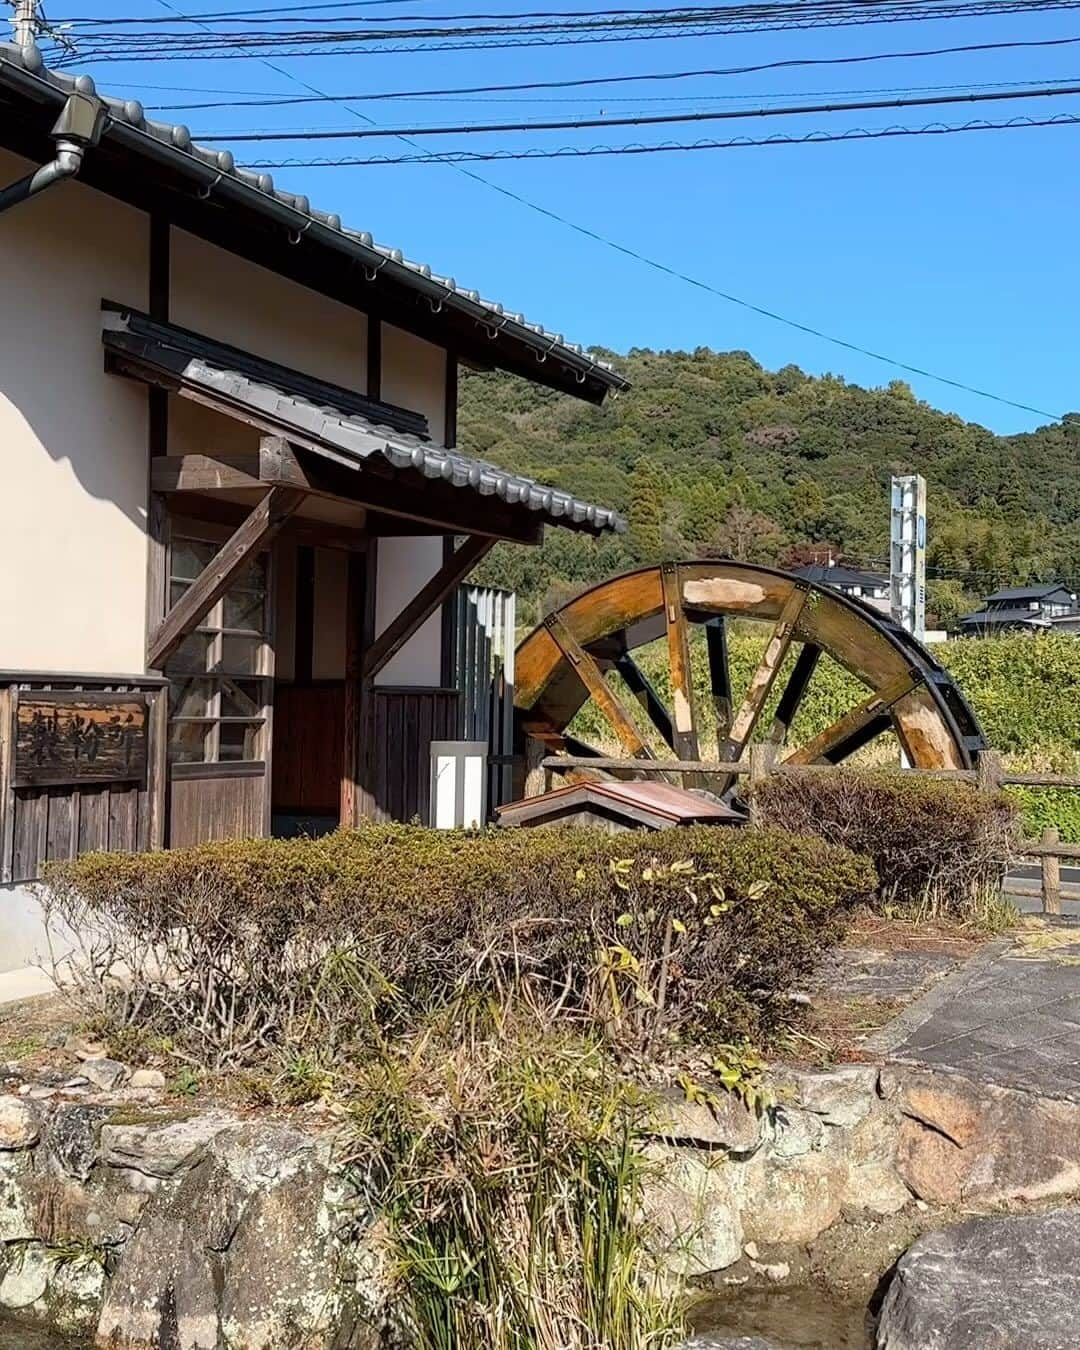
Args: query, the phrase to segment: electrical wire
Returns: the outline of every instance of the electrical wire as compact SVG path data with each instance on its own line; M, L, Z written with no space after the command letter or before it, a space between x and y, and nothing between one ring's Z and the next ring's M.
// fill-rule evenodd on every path
M275 141L315 141L396 137L497 134L560 130L582 130L603 127L645 126L802 116L873 110L887 110L920 107L1076 96L1080 93L1080 84L1038 89L1007 90L991 92L929 95L915 98L842 102L819 104L654 114L614 117L507 123L469 124L451 126L383 127L355 130L257 131L200 135L199 139L207 144L228 141L236 143Z
M831 345L886 365L992 402L1054 421L1063 421L1063 414L1055 414L911 364L842 338L745 299L617 241L465 166L451 166L456 172L508 200L599 245L665 276L734 306ZM320 98L328 97L327 93L264 56L260 62L273 72ZM375 125L369 115L350 107L349 111L358 119ZM155 0L164 8L180 13L170 0ZM418 143L399 138L414 146Z
M402 100L476 94L521 92L545 89L567 89L741 75L783 69L852 64L1033 47L1053 47L1079 44L1080 36L1050 39L973 44L908 51L819 58L801 58L742 66L562 80L441 88L408 91L402 90L334 95L279 96L252 94L252 100L158 105L149 110L192 111L225 108L269 107L307 104ZM229 93L241 91L193 90L189 92ZM140 86L145 89L165 86Z
M82 57L111 62L187 59L254 59L266 48L281 56L315 56L332 49L338 54L541 47L708 36L737 32L784 31L890 22L901 18L910 22L948 18L1078 8L1080 0L879 0L870 9L857 0L802 0L802 4L782 3L752 7L717 7L710 11L657 11L633 18L468 26L456 28L434 27L385 31L234 33L211 33L212 45L192 34L133 34L117 43L114 33L84 34L80 37ZM76 58L68 52L61 62L68 65Z

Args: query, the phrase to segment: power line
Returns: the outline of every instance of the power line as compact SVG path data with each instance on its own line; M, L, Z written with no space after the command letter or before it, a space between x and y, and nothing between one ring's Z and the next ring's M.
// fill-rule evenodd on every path
M880 0L872 10L853 0L835 0L840 7L822 7L822 0L806 0L800 5L759 6L753 9L724 7L710 11L667 11L626 20L527 23L447 28L432 27L389 31L234 33L213 33L213 47L191 34L133 34L118 44L113 33L81 35L82 55L100 62L161 61L178 59L260 59L260 49L267 48L283 56L317 56L331 50L340 55L483 49L495 50L681 38L743 32L807 30L895 21L901 17L907 22L1080 7L1080 0ZM901 12L888 9L890 4L912 4ZM776 17L762 17L769 8L778 10ZM59 58L60 65L71 64L71 55Z
M150 110L190 111L234 107L264 107L324 103L403 100L446 96L594 87L644 82L669 81L748 74L781 69L839 65L929 57L945 55L1036 47L1055 47L1080 43L1080 36L1051 39L974 44L907 51L822 58L801 58L742 66L562 80L440 88L424 90L399 90L336 95L276 96L251 95L261 101L217 102L160 105ZM193 90L192 92L235 92L211 90Z
M1054 421L1061 421L1063 415L1049 412L911 364L870 349L746 300L606 236L466 167L453 165L456 172L496 193L506 199L659 273L735 306L832 345L891 367L984 399ZM270 70L320 98L328 97L326 93L266 58L260 60ZM372 119L359 110L348 108L357 119L372 123ZM156 0L163 7L176 11L170 0Z
M201 135L200 140L206 143L230 142L306 141L476 134L498 134L538 131L595 129L601 127L646 126L799 116L874 110L881 110L1079 95L1080 84L1043 88L974 93L928 95L916 98L841 102L821 104L656 114L613 117L506 123L350 130L263 131Z

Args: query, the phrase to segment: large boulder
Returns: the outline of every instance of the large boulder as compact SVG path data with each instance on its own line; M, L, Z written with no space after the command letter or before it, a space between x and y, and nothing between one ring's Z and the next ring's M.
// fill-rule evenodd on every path
M972 1220L920 1237L899 1261L882 1310L877 1337L878 1350L1073 1350L1080 1345L1080 1210L1066 1209L1041 1214Z
M974 1205L985 1207L1007 1201L1033 1201L1070 1196L1080 1192L1080 1103L1051 1099L963 1078L919 1069L893 1068L881 1072L882 1091L903 1115L896 1164L900 1177L920 1199L937 1206Z
M365 1348L364 1327L377 1312L356 1305L366 1285L357 1267L355 1238L368 1220L358 1201L344 1187L339 1169L331 1167L331 1142L277 1123L233 1125L210 1134L195 1157L186 1156L178 1181L158 1187L122 1254L108 1290L97 1331L97 1344L127 1350L156 1350L163 1345L197 1350L327 1350L338 1343L344 1327L354 1327L352 1345ZM366 1344L376 1345L373 1329Z

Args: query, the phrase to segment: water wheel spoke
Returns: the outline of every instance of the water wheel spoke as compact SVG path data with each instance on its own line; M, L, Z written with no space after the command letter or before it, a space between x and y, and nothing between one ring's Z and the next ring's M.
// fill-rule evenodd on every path
M796 586L785 603L760 660L751 678L745 698L733 718L729 734L721 750L721 759L737 760L741 757L761 715L794 636L794 629L806 599L807 592Z
M674 728L671 715L649 680L628 651L623 651L615 662L615 668L644 710L650 721L669 748L675 751Z
M684 760L699 760L699 755L696 710L690 655L688 624L683 608L678 567L666 564L662 569L664 609L672 693L674 740L674 747L677 757Z
M732 717L732 695L727 640L726 621L721 615L706 621L705 632L710 680L710 690L715 713L717 748L722 752L730 732Z
M608 683L593 657L583 648L557 613L545 620L548 630L579 678L593 702L609 724L627 756L638 758L653 758L652 752L643 739L629 713Z
M793 766L837 762L888 728L891 723L889 711L894 703L911 691L920 680L906 672L879 691L875 691L862 702L805 744L786 757L783 762Z
M780 698L770 732L769 740L776 745L783 744L801 705L822 653L822 649L814 643L804 643L788 681Z

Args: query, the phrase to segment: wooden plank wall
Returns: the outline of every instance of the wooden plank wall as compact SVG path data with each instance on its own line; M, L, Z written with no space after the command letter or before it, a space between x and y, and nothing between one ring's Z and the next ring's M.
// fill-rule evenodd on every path
M376 819L406 821L418 818L424 824L429 823L430 795L430 745L433 740L451 740L461 738L461 694L455 689L390 687L375 687L375 785Z
M430 741L461 737L462 700L459 690L423 687L375 687L374 794L377 820L408 821L416 817L427 824L430 801ZM278 684L275 694L273 781L273 807L278 812L336 816L339 808L339 779L344 739L344 684L336 682L306 686Z
M238 772L225 772L230 766L207 765L206 770L221 769L220 773L209 772L190 777L173 776L171 788L169 845L175 849L222 839L258 837L263 834L266 770L264 764L253 764Z
M120 677L30 676L5 676L0 695L0 883L17 883L38 880L45 862L66 860L88 851L145 850L162 846L163 797L165 790L165 757L163 705L168 693L159 682ZM19 690L92 690L116 693L145 692L150 706L148 755L149 765L145 782L13 788L11 784L13 719L12 710Z
M274 811L304 815L338 816L340 805L340 783L345 732L345 687L342 681L306 685L278 683L275 690L275 706L272 801Z

